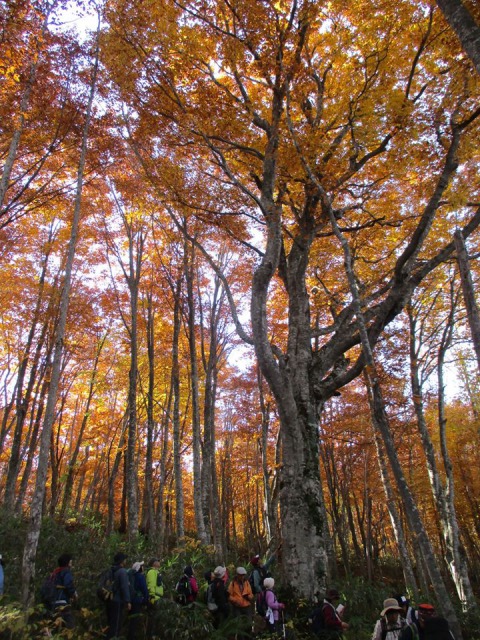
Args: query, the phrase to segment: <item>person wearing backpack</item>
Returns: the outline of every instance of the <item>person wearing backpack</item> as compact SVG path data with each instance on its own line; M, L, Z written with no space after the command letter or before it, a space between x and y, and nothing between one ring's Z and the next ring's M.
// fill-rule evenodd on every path
M184 568L184 572L183 574L177 583L176 587L177 597L177 602L182 605L187 605L195 601L199 590L197 581L194 575L193 568L189 565Z
M232 607L232 613L233 617L245 618L244 623L246 628L250 629L252 624L254 595L253 595L250 583L247 579L247 573L245 567L237 567L235 576L232 580L228 588L229 601ZM237 634L237 640L250 637L250 635L245 635Z
M131 606L128 616L128 640L136 640L142 626L142 612L149 600L149 593L147 587L146 579L143 570L144 561L133 563L132 568L128 570L130 590Z
M264 587L264 598L266 609L266 618L268 630L271 633L280 632L279 624L280 620L280 616L279 612L285 608L285 605L277 600L276 596L273 590L275 582L273 578L269 577L264 579L263 585Z
M225 580L227 575L226 567L221 566L217 566L212 574L213 579L208 586L207 591L207 607L213 615L214 621L214 627L218 629L224 621L230 615L230 610Z
M330 589L327 593L322 606L322 614L324 631L320 632L319 637L332 638L330 639L342 638L343 634L343 631L348 629L349 625L342 620L341 615L338 610L338 605L340 598L339 592L335 589Z
M275 556L273 555L268 559L266 563L262 563L259 553L251 558L250 563L253 568L249 577L249 581L254 595L262 592L264 579L271 576L269 570L270 565L274 562Z
M73 559L70 554L64 553L58 559L57 566L42 587L42 596L46 608L53 612L54 619L62 619L62 624L68 629L73 629L75 626L75 621L72 609L72 603L77 599L77 595L72 572Z
M426 603L418 605L417 613L417 621L407 625L402 631L398 640L452 640L453 638L448 626L448 622L443 618L435 616L435 609L433 605Z
M125 565L128 556L122 552L118 552L113 559L113 564L111 568L112 582L112 595L105 602L108 625L106 636L107 639L115 638L120 636L123 620L124 610L131 611L131 606L130 585L127 571Z
M155 620L157 612L164 594L164 588L163 579L160 570L160 560L157 558L152 558L149 563L149 567L146 573L146 581L149 597L149 602L147 610L147 638L153 637L155 629Z
M400 615L404 611L395 598L387 598L383 603L383 608L380 614L380 618L376 622L371 640L397 640L399 637L402 630L406 625L406 621Z

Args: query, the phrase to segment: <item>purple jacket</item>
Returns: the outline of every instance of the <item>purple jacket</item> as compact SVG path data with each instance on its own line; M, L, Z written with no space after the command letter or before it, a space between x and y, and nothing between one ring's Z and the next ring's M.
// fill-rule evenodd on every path
M283 608L283 604L277 601L276 597L273 591L267 589L265 593L265 598L266 606L271 608L273 612L274 620L277 621L279 620L279 610Z

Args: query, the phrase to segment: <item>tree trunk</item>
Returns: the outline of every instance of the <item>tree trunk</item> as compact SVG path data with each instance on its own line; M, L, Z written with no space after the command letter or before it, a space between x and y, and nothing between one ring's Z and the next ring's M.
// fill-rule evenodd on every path
M70 505L71 498L76 467L78 458L82 444L84 434L90 415L90 408L95 390L99 359L104 344L108 334L106 333L100 340L96 349L92 371L88 387L88 391L85 408L83 414L82 422L78 434L73 452L67 465L67 473L65 481L63 498L60 513L60 518L64 517L67 509Z
M199 400L199 385L197 351L194 289L194 276L195 254L194 246L185 239L184 246L184 265L187 295L188 313L187 325L191 373L192 405L193 464L193 477L194 507L197 535L202 545L207 545L211 542L205 526L205 519L203 495L203 487L201 451L201 430Z
M438 385L438 417L441 453L446 476L446 484L443 492L445 500L445 512L446 520L442 522L443 534L447 548L446 560L460 600L464 611L476 612L478 607L468 573L468 567L463 546L461 545L455 503L455 486L453 472L453 467L448 450L446 432L447 421L445 414L445 388L443 375L446 352L451 345L453 330L455 305L452 291L452 306L450 315L444 330L438 353L437 373Z
M148 384L146 402L147 424L147 437L145 463L145 473L143 503L142 529L155 539L156 535L156 524L153 489L153 462L154 428L155 424L154 415L155 371L155 335L154 331L155 325L155 316L153 305L152 293L150 290L146 295L147 307L146 332L148 364Z
M448 22L457 35L464 50L470 58L479 74L480 74L480 28L472 14L461 0L437 0L437 4L443 13Z
M478 372L480 372L480 313L476 302L474 288L469 265L469 260L465 243L462 232L457 229L454 235L457 258L461 280L464 300L473 343L477 361ZM479 30L479 49L480 47L480 28Z
M173 447L175 490L176 520L176 532L177 544L181 547L185 545L184 513L183 475L182 458L182 454L180 426L180 382L179 359L179 340L181 321L180 297L181 291L182 278L180 275L176 283L174 299L174 315L173 322L174 328L172 342L172 377L173 399Z
M36 555L41 526L48 468L48 456L58 390L63 352L63 345L69 302L73 264L74 260L80 219L82 188L92 107L96 86L98 66L98 36L100 29L100 20L97 32L97 48L93 71L84 127L82 135L82 144L78 170L76 196L65 270L65 275L60 302L59 320L55 336L52 370L44 422L41 435L40 448L37 461L37 471L35 488L31 503L29 524L22 562L22 600L25 607L31 606L33 599Z
M330 219L335 235L341 244L344 252L345 265L350 291L352 296L361 339L362 350L365 358L365 375L367 382L368 393L374 427L382 437L383 442L398 489L408 515L415 537L415 542L419 547L425 561L432 585L441 609L449 621L451 628L458 640L462 639L461 628L448 592L438 567L432 546L420 517L416 503L407 483L400 464L385 408L378 376L362 309L362 303L357 285L350 248L336 221L333 211L330 211Z
M374 435L378 463L382 482L386 498L386 502L390 517L395 538L399 552L406 587L408 592L412 593L414 600L418 602L419 591L413 568L407 546L406 538L401 518L397 506L389 475L388 462L385 453L385 449L382 443L381 436L379 432L375 430Z
M15 403L16 415L15 430L13 435L6 480L4 502L6 509L10 510L14 509L16 482L18 477L23 430L27 413L29 408L42 348L46 338L49 314L47 312L37 344L27 386L24 394L24 385L27 368L30 359L33 342L40 316L44 290L45 278L50 253L48 249L45 254L40 275L37 299L30 329L22 358L20 363L17 380ZM49 236L46 246L50 248L52 237L52 225L49 231Z

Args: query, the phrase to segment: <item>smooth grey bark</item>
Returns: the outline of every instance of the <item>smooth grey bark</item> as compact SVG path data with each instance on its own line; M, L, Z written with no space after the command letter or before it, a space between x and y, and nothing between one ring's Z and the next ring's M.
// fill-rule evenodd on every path
M438 6L443 13L447 21L458 37L462 47L473 63L478 73L480 74L480 27L475 20L474 16L461 0L436 0Z
M198 538L203 545L207 545L211 542L205 526L205 516L204 512L202 466L201 449L201 428L199 398L199 381L196 334L196 313L194 293L195 253L195 247L185 239L184 248L184 263L188 310L187 315L187 329L190 363L190 375L192 394L192 428L193 442L192 446L193 458L193 487L195 520Z
M259 441L259 445L261 461L261 466L263 478L263 492L264 496L263 513L263 518L265 525L267 548L271 546L272 540L276 534L277 527L275 505L272 498L272 483L275 478L275 474L271 479L271 474L269 469L267 456L270 419L270 409L269 404L265 402L262 377L260 372L257 367L257 384L259 392L259 401L261 416L261 436Z
M148 291L146 295L146 305L147 309L146 328L147 351L148 363L148 379L146 403L147 425L147 437L145 463L145 472L143 502L143 506L142 529L147 532L154 540L156 537L156 528L157 524L155 516L155 507L153 491L153 454L155 423L154 414L155 372L155 316L152 292Z
M96 91L99 49L98 44L100 28L100 18L97 30L97 42L89 95L84 126L82 133L82 141L77 176L77 184L75 202L68 246L64 280L61 293L59 308L59 319L55 334L52 368L44 421L40 441L40 446L37 462L37 471L34 491L31 502L29 523L22 561L22 602L26 608L33 603L36 554L40 532L48 469L48 459L50 443L55 413L63 353L63 346L69 303L73 265L74 261L79 227L84 173L93 102Z
M181 300L182 276L179 276L175 285L174 300L173 330L172 345L172 378L173 400L173 460L175 484L176 526L176 534L177 544L182 548L185 543L184 513L183 475L180 421L180 381L179 358L179 339L181 324Z
M477 361L478 372L480 372L480 315L477 303L475 297L475 292L469 264L469 259L465 243L462 232L457 229L454 235L455 245L462 287L463 296L467 312L467 316Z
M203 453L204 481L206 490L204 494L208 501L208 512L211 525L211 533L216 557L220 563L225 556L224 549L224 528L221 521L222 507L219 492L216 459L215 409L217 393L217 383L220 357L223 350L220 341L220 329L219 325L224 305L225 293L220 280L215 275L213 283L213 289L205 323L205 313L202 306L202 362L205 373L204 392L204 430ZM221 263L225 261L225 256L221 255Z
M401 518L397 506L395 495L393 491L389 474L388 461L382 441L379 432L375 430L374 435L378 463L382 482L386 498L386 504L389 512L391 523L401 560L401 564L407 591L412 594L415 601L418 601L419 591L417 582L408 550L406 537Z
M455 305L454 295L451 291L451 311L444 329L438 352L437 370L438 390L438 418L440 441L440 447L446 479L444 488L445 512L446 519L442 522L443 534L447 547L446 560L460 600L464 611L474 612L478 611L478 606L469 576L467 559L460 538L455 502L455 485L452 461L449 454L447 442L447 421L445 413L445 395L444 368L446 354L451 345L453 336Z

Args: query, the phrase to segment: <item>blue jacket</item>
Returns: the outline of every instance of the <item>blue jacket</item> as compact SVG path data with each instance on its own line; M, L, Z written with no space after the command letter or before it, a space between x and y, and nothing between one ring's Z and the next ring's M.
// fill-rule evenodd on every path
M131 600L132 604L147 604L149 600L149 594L146 581L146 578L143 572L137 572L132 569L133 581L133 593L131 593Z

